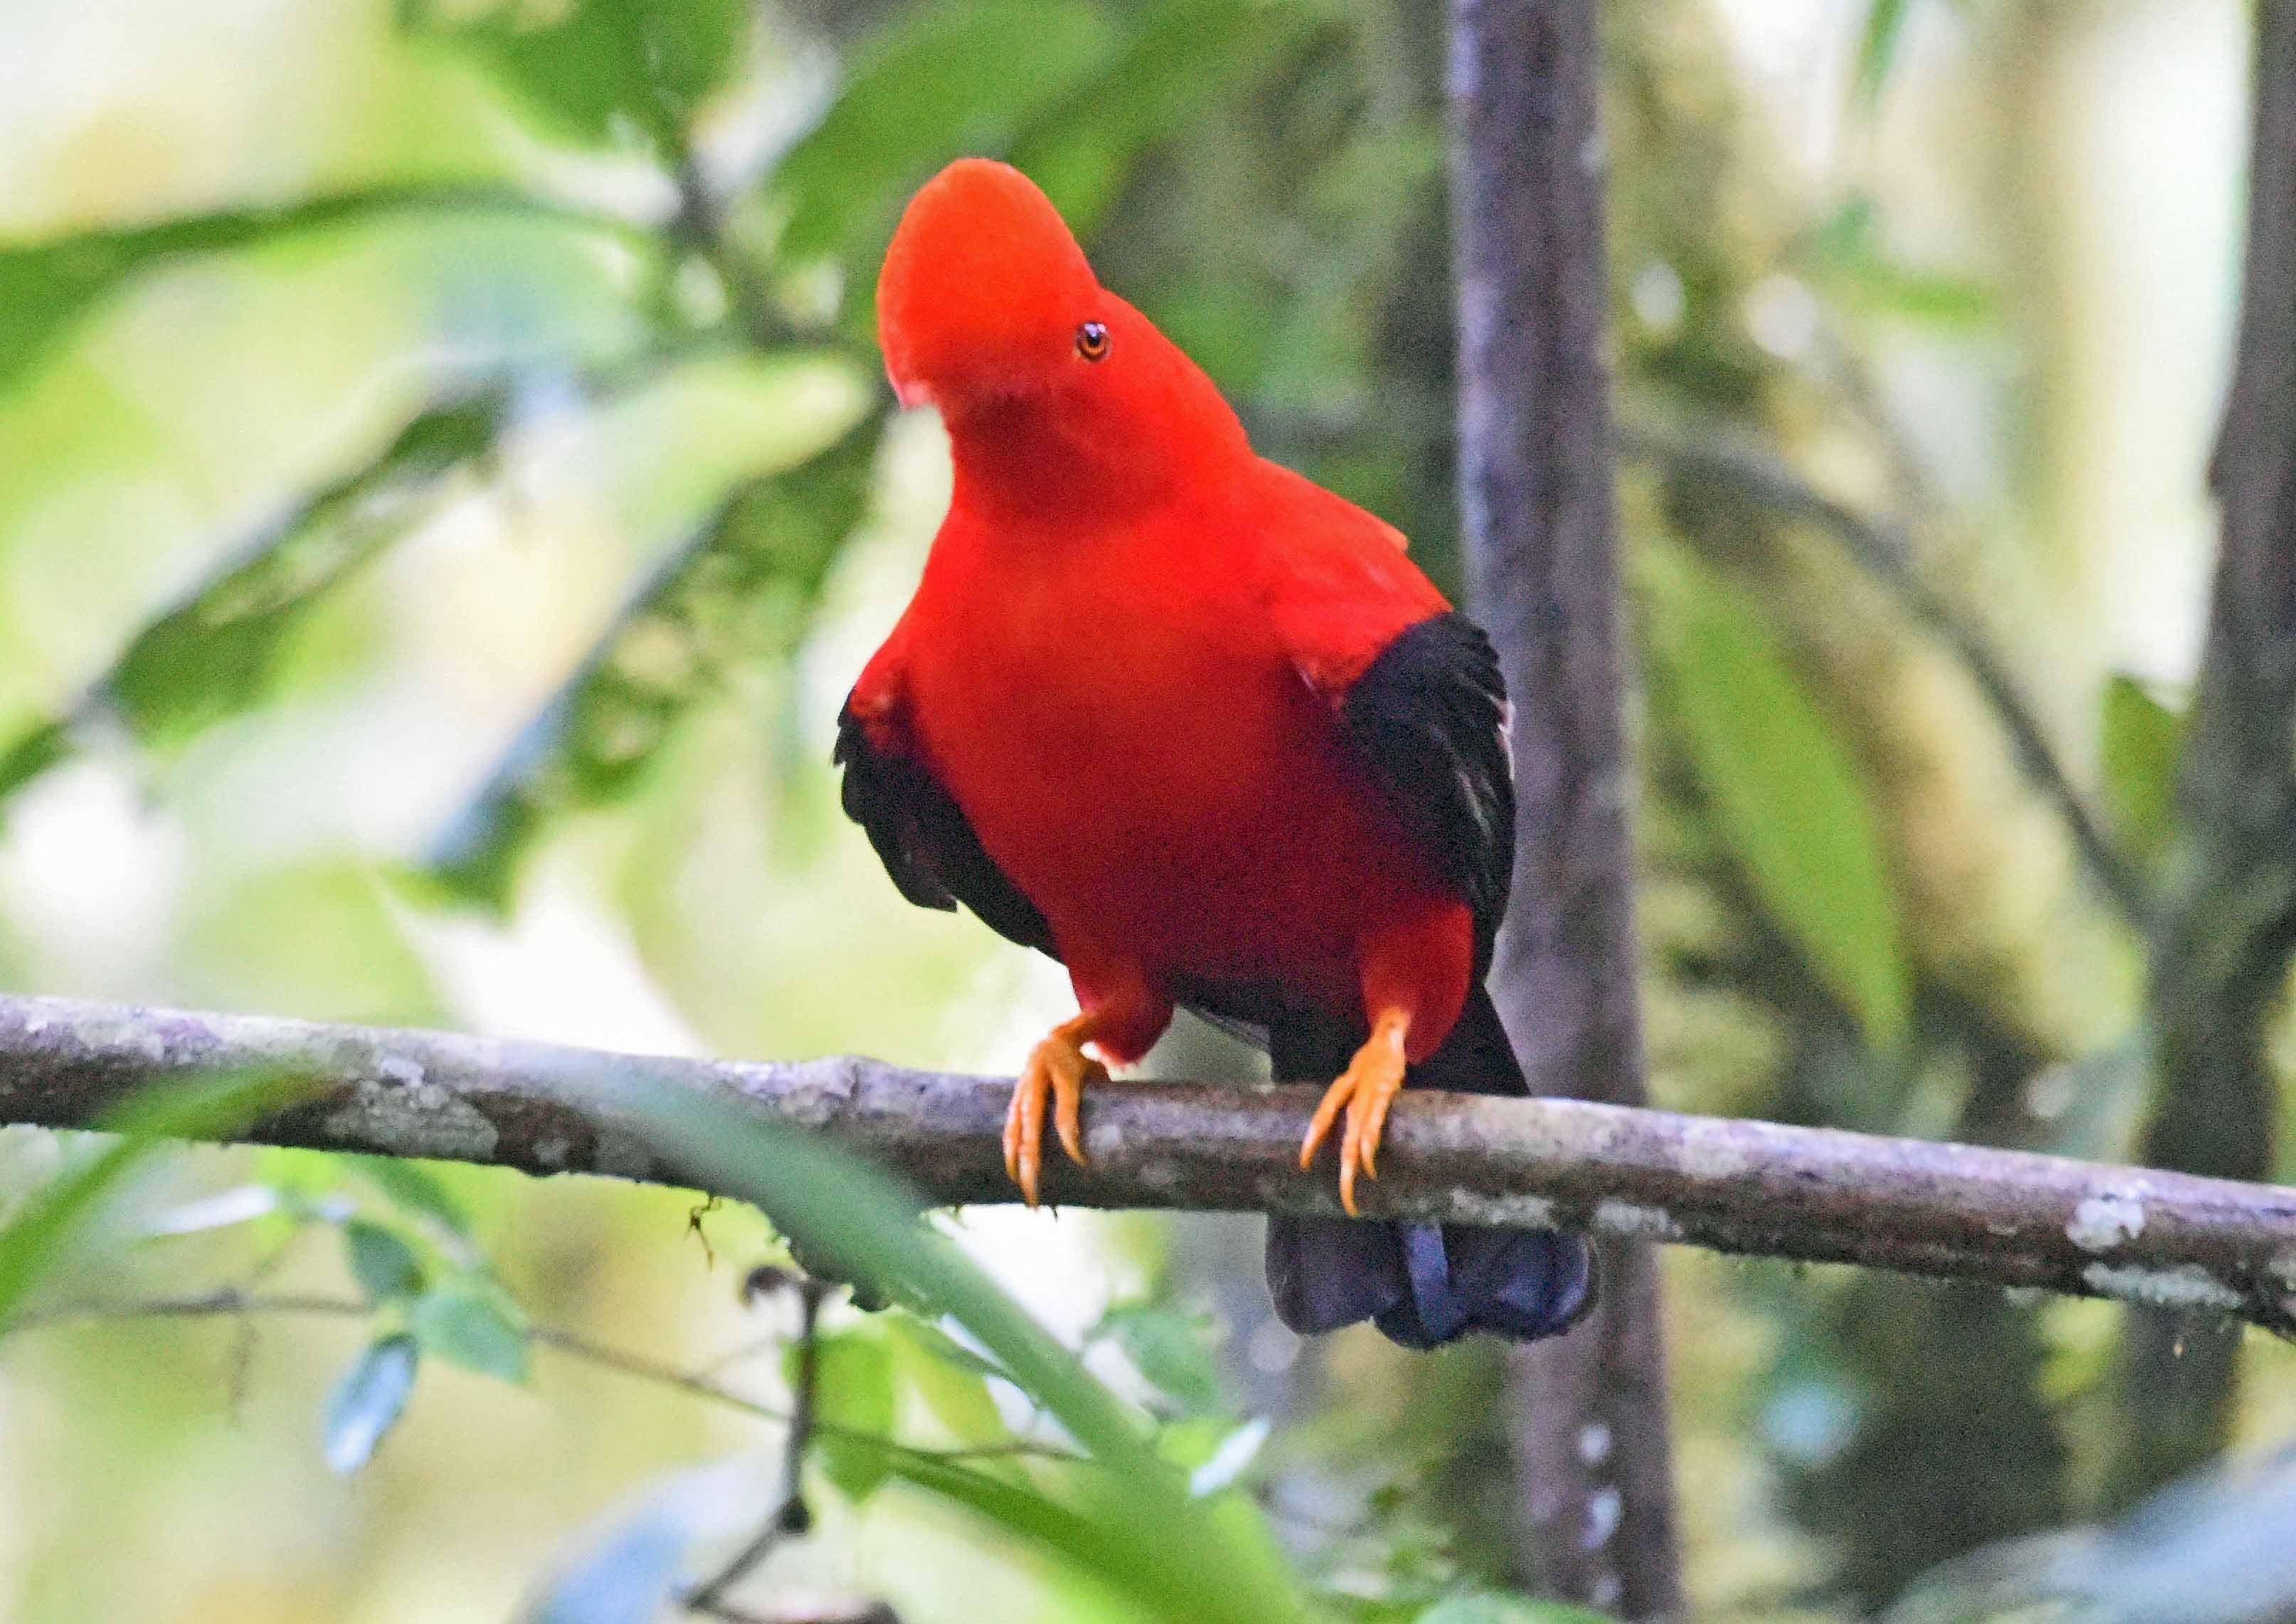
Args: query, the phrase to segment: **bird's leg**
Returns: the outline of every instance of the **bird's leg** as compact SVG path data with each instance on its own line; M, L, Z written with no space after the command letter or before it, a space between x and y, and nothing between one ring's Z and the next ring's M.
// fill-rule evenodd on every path
M1305 1136L1300 1163L1308 1169L1344 1106L1348 1115L1341 1149L1340 1189L1343 1206L1350 1216L1356 1215L1355 1180L1358 1167L1366 1177L1376 1177L1375 1160L1390 1105L1405 1081L1406 1046L1411 1018L1401 1009L1388 1007L1375 1018L1370 1036L1342 1074L1329 1087Z
M1079 1166L1086 1162L1081 1138L1079 1110L1082 1089L1086 1082L1106 1082L1109 1075L1102 1063L1086 1054L1082 1046L1098 1037L1106 1022L1105 1011L1087 1010L1056 1027L1034 1047L1020 1076L1010 1105L1003 1139L1006 1169L1029 1206L1037 1206L1046 1102L1051 1096L1056 1131L1062 1145Z

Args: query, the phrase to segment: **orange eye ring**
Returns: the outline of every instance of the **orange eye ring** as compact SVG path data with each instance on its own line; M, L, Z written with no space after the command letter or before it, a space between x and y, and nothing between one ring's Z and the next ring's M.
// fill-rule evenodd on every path
M1088 361L1097 361L1104 357L1109 351L1111 340L1108 330L1102 322L1087 321L1080 324L1076 336L1076 349L1078 356Z

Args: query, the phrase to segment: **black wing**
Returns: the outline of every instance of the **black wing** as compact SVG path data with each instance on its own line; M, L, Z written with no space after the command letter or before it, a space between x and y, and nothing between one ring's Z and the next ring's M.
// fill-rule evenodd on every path
M1460 612L1449 611L1414 625L1397 636L1348 689L1338 711L1341 731L1353 754L1367 767L1409 837L1471 909L1477 928L1477 978L1487 968L1497 925L1507 902L1513 863L1515 805L1508 735L1509 708L1496 653L1482 629Z
M995 865L956 802L924 767L905 756L880 750L871 742L849 701L840 714L832 761L842 767L841 803L846 813L865 830L898 890L914 905L951 912L961 902L1006 939L1059 958L1048 927L1040 912Z

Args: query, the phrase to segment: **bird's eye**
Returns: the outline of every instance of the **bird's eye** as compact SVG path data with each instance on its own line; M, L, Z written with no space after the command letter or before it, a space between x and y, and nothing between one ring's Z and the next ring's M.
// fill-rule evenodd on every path
M1086 321L1078 329L1076 342L1077 353L1086 361L1096 361L1107 355L1110 346L1110 335L1104 324L1097 321Z

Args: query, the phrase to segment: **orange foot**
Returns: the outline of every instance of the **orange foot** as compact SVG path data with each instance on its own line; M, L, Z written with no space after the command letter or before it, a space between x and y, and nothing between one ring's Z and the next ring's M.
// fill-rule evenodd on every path
M1365 1177L1376 1177L1376 1157L1390 1105L1405 1081L1407 1018L1401 1012L1390 1010L1379 1017L1369 1038L1341 1076L1330 1086L1306 1134L1300 1165L1308 1169L1344 1105L1348 1113L1341 1155L1340 1188L1343 1207L1349 1215L1356 1215L1355 1180L1358 1167Z
M1046 1102L1048 1095L1053 1099L1054 1121L1060 1143L1079 1166L1087 1163L1081 1140L1079 1109L1082 1089L1087 1082L1108 1082L1106 1068L1085 1054L1080 1045L1087 1017L1081 1016L1055 1029L1035 1046L1020 1077L1011 1102L1003 1140L1006 1169L1029 1206L1037 1207Z

